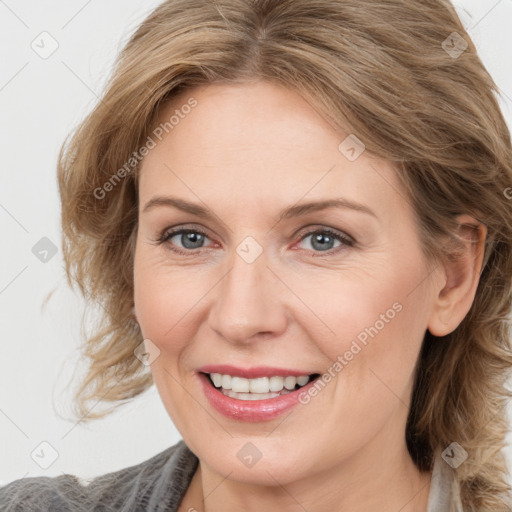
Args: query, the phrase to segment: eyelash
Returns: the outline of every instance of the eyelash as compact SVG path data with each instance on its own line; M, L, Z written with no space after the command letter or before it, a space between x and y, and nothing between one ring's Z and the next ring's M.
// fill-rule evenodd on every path
M321 228L304 233L299 240L301 242L309 236L317 234L326 234L343 243L340 246L326 251L311 251L313 257L332 255L348 247L352 247L355 245L355 241L350 237L339 232L331 228L325 227ZM162 245L178 234L197 233L204 237L209 238L206 232L198 228L187 228L181 227L171 231L164 230L156 241L156 245ZM169 249L179 254L187 256L195 255L198 249L208 249L206 248L201 248L184 250L174 247L169 247Z

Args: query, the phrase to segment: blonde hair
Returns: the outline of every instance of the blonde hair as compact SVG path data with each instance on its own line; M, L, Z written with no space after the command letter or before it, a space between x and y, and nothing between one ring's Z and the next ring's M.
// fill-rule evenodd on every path
M503 452L507 432L506 405L511 394L506 387L511 368L510 317L512 282L512 154L510 135L496 99L497 89L449 1L431 0L170 0L160 5L140 26L123 49L103 97L61 151L58 173L62 207L63 250L69 284L77 284L85 297L102 305L101 323L92 327L84 347L89 370L77 392L77 414L85 419L103 416L86 407L94 400L117 405L145 391L152 383L152 376L133 354L143 337L132 317L134 244L137 231L137 174L139 157L163 104L181 91L212 82L228 83L266 80L295 90L316 105L335 125L357 135L371 153L393 162L416 213L425 252L431 259L452 258L448 246L439 243L442 237L455 235L457 214L470 213L488 228L481 278L471 310L456 330L441 341L427 331L419 358L405 438L412 458L420 470L432 469L433 454L456 441L468 452L468 459L456 470L464 511L510 511L506 464Z

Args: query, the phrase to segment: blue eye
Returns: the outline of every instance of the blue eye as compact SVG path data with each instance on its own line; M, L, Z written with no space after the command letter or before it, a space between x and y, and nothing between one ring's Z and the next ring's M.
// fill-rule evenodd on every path
M158 244L164 244L168 243L170 250L180 254L191 256L197 254L196 249L208 248L204 244L209 238L205 232L199 229L185 228L182 227L178 229L170 231L164 231L157 241ZM334 253L347 247L351 247L355 244L352 238L340 232L327 228L321 228L305 233L300 239L300 243L312 236L310 244L313 249L306 249L311 251L313 256L328 255ZM337 247L332 247L335 242L339 243ZM177 242L170 242L176 237ZM178 241L180 245L176 245Z
M353 242L349 237L331 229L324 228L316 231L306 233L301 239L301 242L312 236L310 244L314 251L315 252L323 252L332 251L334 252L341 247L346 246L352 246ZM336 247L333 247L333 245L337 240L340 244Z
M167 242L174 238L179 236L178 240L179 240L183 248L189 250L197 249L202 247L202 245L207 237L206 233L203 232L197 229L181 229L165 233L159 241L163 243ZM178 251L176 252L184 253L184 251Z

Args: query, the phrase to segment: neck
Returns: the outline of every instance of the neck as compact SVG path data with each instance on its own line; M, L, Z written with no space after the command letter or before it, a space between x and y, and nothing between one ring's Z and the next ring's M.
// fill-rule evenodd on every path
M372 451L369 446L364 458L360 452L326 472L311 474L306 478L283 484L275 479L275 485L261 486L230 479L230 475L222 476L202 461L200 462L180 511L209 512L233 512L241 510L248 512L255 512L263 510L278 510L285 512L302 509L312 512L336 511L365 512L371 511L388 512L427 512L427 503L430 490L431 472L420 472L414 464L408 453L404 442L403 449L394 455L388 450ZM369 465L367 456L372 460Z

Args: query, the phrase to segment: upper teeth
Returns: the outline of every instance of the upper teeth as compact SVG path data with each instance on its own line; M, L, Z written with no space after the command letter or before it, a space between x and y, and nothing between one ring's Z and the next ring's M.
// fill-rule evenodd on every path
M309 381L309 376L290 376L284 377L280 376L266 377L262 377L253 379L249 379L216 373L211 373L210 376L213 382L216 387L221 387L226 390L231 390L240 393L259 393L280 392L285 388L288 390L294 390L296 385L303 386Z

